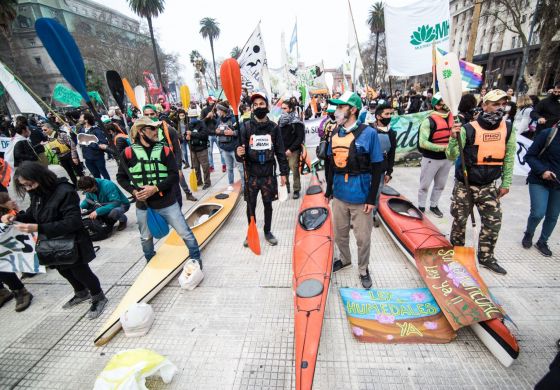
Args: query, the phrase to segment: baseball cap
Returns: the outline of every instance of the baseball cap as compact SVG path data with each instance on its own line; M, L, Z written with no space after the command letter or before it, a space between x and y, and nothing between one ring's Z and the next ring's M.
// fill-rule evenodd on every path
M441 93L439 92L438 92L432 96L431 101L432 106L434 106L439 103L442 99Z
M502 90L498 89L494 89L486 93L483 98L483 103L485 103L489 101L494 102L496 102L503 99L507 99L508 97L507 93Z
M215 102L218 100L213 96L208 96L207 98L207 102Z
M253 101L257 98L261 98L265 100L268 105L268 98L265 93L256 91L257 92L253 92L250 97L251 102L255 102Z
M327 107L326 112L329 113L334 113L336 110L336 106L332 104L329 104Z
M329 103L335 105L335 106L342 105L349 105L358 109L359 110L361 110L362 106L362 102L360 97L355 93L350 91L347 91L341 96L337 99L331 99L330 98Z

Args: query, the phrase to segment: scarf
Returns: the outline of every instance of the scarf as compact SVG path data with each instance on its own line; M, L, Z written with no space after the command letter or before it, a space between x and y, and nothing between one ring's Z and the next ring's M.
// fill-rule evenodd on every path
M283 112L280 117L279 120L278 124L281 128L282 127L300 122L301 124L301 122L297 116L295 110L293 112L287 113Z

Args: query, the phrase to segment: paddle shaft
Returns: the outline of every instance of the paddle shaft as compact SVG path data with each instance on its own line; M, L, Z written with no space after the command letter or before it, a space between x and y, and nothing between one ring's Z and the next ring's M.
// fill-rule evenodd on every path
M249 213L251 217L255 218L255 213L252 207L252 203L250 199L250 193L248 189L248 174L246 161L247 149L243 157L244 179L244 191L245 199L247 203L247 207L249 208ZM238 129L238 142L239 146L245 146L242 141L241 132L241 128L239 120L239 115L235 115L235 118Z

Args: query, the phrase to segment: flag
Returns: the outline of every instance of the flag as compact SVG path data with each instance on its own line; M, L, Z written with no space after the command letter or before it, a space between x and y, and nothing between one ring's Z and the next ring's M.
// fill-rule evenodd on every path
M343 74L350 75L352 81L354 85L354 90L359 84L359 78L362 74L364 69L359 48L358 41L355 30L351 11L349 8L348 17L348 25L347 46L345 66L343 68Z
M459 60L459 64L461 73L462 83L462 91L468 91L477 89L482 83L483 77L483 67L463 60ZM438 48L439 54L444 55L448 53L443 50Z
M297 20L296 20L292 34L289 47L290 47L289 53L292 55L294 53L296 53L298 45L297 34ZM297 54L296 57L297 59ZM295 48L295 52L294 50Z
M412 76L431 72L432 66L432 47L434 43L437 47L449 52L450 34L450 19L449 0L435 0L427 2L423 0L410 0L406 2L387 2L384 9L386 44L387 50L388 74L392 76Z
M267 63L266 53L259 23L249 38L242 50L238 60L240 67L243 87L250 91L258 89L262 82L262 69Z
M56 84L53 93L53 99L65 105L75 107L80 107L81 105L82 96L77 92L70 88L69 88L62 84Z
M16 79L14 76L2 62L0 62L0 82L8 93L20 112L23 113L30 113L39 115L44 117L45 113L39 105Z
M97 91L89 91L88 94L92 100L93 100L102 105L104 104L102 99L100 95Z
M300 84L299 89L300 93L300 97L303 107L304 112L310 104L311 100L311 97L309 92L309 88L308 86L304 84Z

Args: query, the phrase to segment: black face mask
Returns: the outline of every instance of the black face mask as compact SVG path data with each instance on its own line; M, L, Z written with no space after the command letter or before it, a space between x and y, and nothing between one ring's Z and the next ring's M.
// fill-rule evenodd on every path
M388 118L383 118L379 119L379 122L384 126L388 126L390 123L391 119L390 117Z
M256 118L263 120L269 112L268 108L266 107L258 107L253 110L253 112Z
M158 141L154 141L148 137L144 134L142 132L142 137L145 142L151 147L153 147L157 142Z

